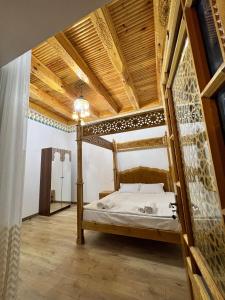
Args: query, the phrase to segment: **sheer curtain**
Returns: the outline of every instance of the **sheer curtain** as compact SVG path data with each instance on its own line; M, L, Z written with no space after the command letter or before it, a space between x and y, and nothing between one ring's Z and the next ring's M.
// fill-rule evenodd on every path
M25 157L27 120L26 115L28 106L30 73L31 52L29 51L0 69L0 299L9 300L16 299L16 294L18 278L19 257L20 243L20 232L23 188Z

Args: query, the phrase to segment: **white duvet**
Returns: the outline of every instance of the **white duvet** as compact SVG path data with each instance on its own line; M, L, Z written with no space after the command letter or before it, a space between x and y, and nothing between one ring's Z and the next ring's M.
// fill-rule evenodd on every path
M125 193L115 192L100 200L112 206L108 211L116 213L127 213L134 214L147 215L139 211L139 208L143 208L146 206L151 206L155 205L157 209L157 213L149 214L148 215L152 216L165 217L171 217L173 213L171 207L170 209L169 204L175 202L175 198L174 193L166 192L161 194L139 193ZM85 206L85 210L98 210L97 205L98 201L95 201Z
M152 228L162 229L167 230L178 230L179 228L177 218L176 220L172 219L173 212L169 205L171 202L175 202L175 197L174 193L168 192L160 194L138 193L125 193L115 192L100 200L106 203L110 204L111 209L101 209L97 208L98 201L96 201L84 206L84 220L88 221L95 222L118 225L134 226ZM157 208L157 213L149 214L140 212L138 208L143 208L146 206L154 206L154 203Z

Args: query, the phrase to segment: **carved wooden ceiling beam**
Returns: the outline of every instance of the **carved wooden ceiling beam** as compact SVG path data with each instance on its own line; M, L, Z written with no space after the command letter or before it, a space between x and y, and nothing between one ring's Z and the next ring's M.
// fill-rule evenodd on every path
M130 115L102 121L89 124L83 126L83 136L95 136L106 135L142 129L153 127L161 126L165 125L165 119L164 112L163 108L157 109L145 112L141 112L134 114Z
M155 40L156 58L156 62L157 82L158 96L161 102L161 86L160 84L162 67L164 48L165 48L166 34L167 25L169 13L169 0L153 0L154 10L154 16L155 36Z
M101 95L103 96L108 105L110 111L115 114L119 112L121 108L120 107L107 90L99 80L91 69L86 63L77 50L71 43L67 38L64 33L61 32L54 37L48 39L48 43L55 49L60 56L71 69L77 74L80 79Z
M103 45L106 50L111 61L116 70L119 74L123 82L125 90L130 101L135 110L140 108L138 100L138 96L136 92L134 84L130 73L129 72L127 64L121 49L118 37L108 10L106 7L94 11L91 15L91 19L94 26Z
M77 96L77 94L62 80L53 72L46 66L37 58L33 55L32 56L32 68L31 70L32 74L44 83L49 86L52 90L56 91L71 100L74 100Z
M64 96L70 100L73 101L78 97L78 94L72 89L61 79L53 72L38 59L33 55L32 56L32 66L31 70L32 74L48 86L53 90L56 91ZM100 115L92 105L90 105L91 114L96 117L99 117Z
M39 104L49 109L54 112L59 114L67 119L72 120L72 113L67 109L65 107L62 103L47 93L40 89L38 87L31 83L30 86L30 97L33 99Z
M158 8L159 20L162 26L165 27L167 26L169 15L170 5L170 1L172 0L158 0Z

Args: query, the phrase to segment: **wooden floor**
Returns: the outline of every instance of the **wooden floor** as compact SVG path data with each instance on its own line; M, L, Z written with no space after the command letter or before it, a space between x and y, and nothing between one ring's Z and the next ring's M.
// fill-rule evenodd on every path
M183 266L180 250L177 246L163 243L103 234L94 232L86 232L86 245L78 247L75 242L76 235L75 230L75 209L71 208L50 217L43 217L39 216L24 222L22 228L22 243L21 264L18 300L38 300L42 299L55 300L143 300L162 300L184 300L189 299L188 295L185 272Z

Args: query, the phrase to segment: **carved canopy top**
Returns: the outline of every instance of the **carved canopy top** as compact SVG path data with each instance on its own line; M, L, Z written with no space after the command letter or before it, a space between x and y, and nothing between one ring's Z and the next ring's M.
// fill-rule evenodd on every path
M164 111L161 107L160 109L152 110L147 112L143 112L127 116L115 118L109 120L105 120L83 126L83 136L91 136L106 135L129 131L136 130L153 127L161 126L165 125L165 120Z
M142 183L149 184L160 183L164 183L164 187L165 191L170 191L170 175L169 171L161 169L156 168L152 168L140 166L138 167L119 172L118 176L119 178L119 182L122 183Z

